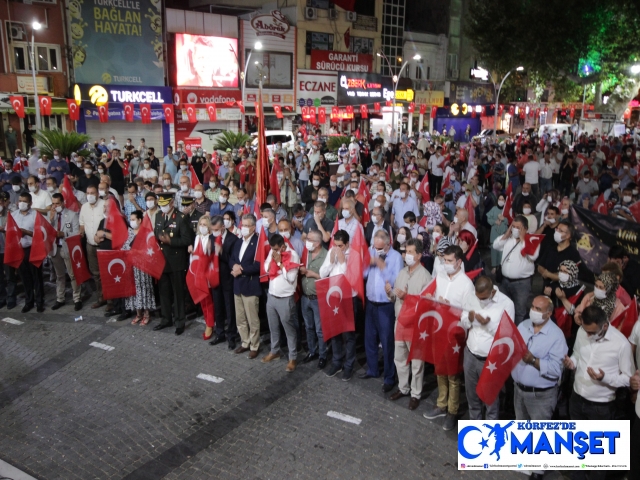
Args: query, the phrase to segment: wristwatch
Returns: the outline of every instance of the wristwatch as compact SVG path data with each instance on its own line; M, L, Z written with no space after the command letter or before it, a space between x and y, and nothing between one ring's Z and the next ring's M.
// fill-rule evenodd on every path
M530 365L535 365L535 363L537 359L536 357L533 357L532 362L531 360Z

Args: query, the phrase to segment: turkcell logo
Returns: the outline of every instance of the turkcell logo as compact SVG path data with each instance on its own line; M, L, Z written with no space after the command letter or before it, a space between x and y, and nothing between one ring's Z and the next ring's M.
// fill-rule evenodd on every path
M547 421L501 421L459 420L458 425L458 464L464 469L488 469L511 470L524 469L533 470L556 469L625 470L630 469L630 426L628 421L569 421L565 422Z

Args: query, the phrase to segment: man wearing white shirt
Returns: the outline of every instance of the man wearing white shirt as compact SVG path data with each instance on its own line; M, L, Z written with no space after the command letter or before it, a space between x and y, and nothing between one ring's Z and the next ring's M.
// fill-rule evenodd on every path
M443 177L444 158L442 155L442 147L438 146L435 153L430 158L428 162L428 167L431 174L430 184L431 188L431 196L435 196L436 194L440 193Z
M264 364L280 358L280 323L283 327L287 338L287 344L289 348L289 361L286 368L286 372L292 372L296 369L297 349L297 316L291 314L296 307L294 297L297 284L297 279L300 259L296 251L287 245L283 237L279 234L274 234L269 241L271 249L264 264L264 269L269 275L268 297L266 307L271 339L271 351L261 360Z
M504 311L513 319L514 311L513 302L496 288L488 276L480 276L475 283L475 295L481 308L474 311L464 312L461 318L463 328L469 332L464 354L464 368L465 388L469 409L470 420L482 420L482 410L483 404L476 392L476 388ZM499 416L499 407L500 401L497 397L492 404L486 406L486 420L497 420Z
M525 236L528 230L528 219L518 214L504 235L496 238L493 243L493 248L502 252L501 264L503 279L500 285L500 290L512 299L515 305L515 316L514 321L516 325L522 322L527 314L532 288L531 283L535 267L534 263L541 250L539 245L533 255L522 256L521 252L525 245Z
M463 230L466 230L473 234L476 239L478 235L477 230L468 220L468 212L462 208L458 208L451 226L450 235L451 236L458 233Z
M550 151L545 151L543 158L539 160L540 167L539 178L539 186L540 194L542 195L552 189L553 167L553 163L555 163L555 157L552 161Z
M539 174L541 168L539 163L533 155L529 155L526 162L523 167L523 171L525 175L525 182L530 184L533 192L538 198L540 193L538 182Z
M97 252L98 248L95 239L99 224L104 217L104 200L98 198L98 190L96 186L91 185L86 188L87 202L81 208L79 218L80 234L86 236L86 242L88 267L95 281L98 299L90 308L95 309L105 305L106 301L103 298L102 285L100 279L100 272L97 257Z
M34 210L45 215L51 210L52 199L48 191L41 189L39 180L37 176L29 176L27 180L28 188L31 195L32 202L31 207Z

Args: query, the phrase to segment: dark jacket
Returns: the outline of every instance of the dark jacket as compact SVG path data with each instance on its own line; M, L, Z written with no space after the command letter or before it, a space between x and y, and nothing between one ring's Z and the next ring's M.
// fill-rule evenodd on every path
M367 225L365 229L365 240L368 246L371 246L372 239L374 227L374 225L373 221L370 221ZM384 220L383 225L383 229L389 233L391 235L392 230L390 224L387 220Z
M234 278L234 295L253 296L261 296L262 290L259 277L260 273L260 263L254 260L258 241L258 235L254 233L244 253L242 260L239 259L241 249L243 244L242 238L235 242L229 262L229 267L232 269L234 265L239 264L243 270L242 274Z
M229 264L234 247L239 240L237 236L231 233L227 232L226 236L222 244L222 250L219 257L220 281L222 287L226 290L228 286L233 286L234 277L230 274L231 268Z
M189 266L189 261L188 246L193 244L195 237L190 225L182 213L174 209L167 221L165 221L165 216L161 211L156 214L154 232L166 261L164 273L170 273L182 271L186 271ZM159 235L164 232L169 234L171 238L171 244L164 244L160 242Z

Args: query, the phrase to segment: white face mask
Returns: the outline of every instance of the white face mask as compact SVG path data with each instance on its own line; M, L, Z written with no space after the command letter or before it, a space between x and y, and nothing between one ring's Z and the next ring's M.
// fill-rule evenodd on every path
M632 201L632 197L627 195L623 196L623 201L626 203L628 203Z
M226 204L228 198L225 196L220 196L219 199L221 204Z
M209 233L209 228L206 226L202 225L198 227L201 235L208 235Z
M498 206L500 207L504 207L505 202L501 200L498 201Z
M529 192L524 192L523 190L522 195L526 197L530 196L529 195Z
M518 239L520 236L520 230L518 229L512 229L512 237L516 239Z
M248 227L242 227L241 229L241 233L243 237L248 237L250 234L250 228Z
M212 234L216 238L221 236L222 234L222 232L220 231L213 231Z
M139 222L136 220L131 220L130 222L130 226L135 230L137 230L139 226Z
M57 206L55 209L55 210L57 213L61 213L63 211L63 207L61 206Z
M93 204L95 203L97 199L95 195L88 194L86 197L88 202L91 204Z
M453 222L454 223L458 223L459 221L458 217L454 217Z
M399 244L404 244L406 240L406 235L404 234L398 234L396 238Z
M12 188L14 192L19 192L21 187L19 186L21 185L12 185Z
M619 185L620 187L619 183L614 183L612 186L612 188L617 190L618 188L619 190Z
M33 185L28 187L29 191L33 193L34 192L36 192L37 187Z
M317 180L313 180L312 182L313 186L317 187L317 185L318 187L320 182Z
M342 213L343 218L347 219L351 217L351 212L348 210L344 209L343 208Z
M554 233L554 239L556 242L557 244L562 243L563 239L562 240L562 235L560 232L556 231Z
M606 298L606 291L596 287L595 289L594 287L594 295L596 299L602 300Z
M560 271L558 274L559 280L560 282L565 283L569 281L570 277L570 276L568 273Z
M187 167L187 165L180 165L180 169L184 171L186 171Z
M552 224L556 223L556 219L554 218L546 217L547 222L551 224Z
M584 177L583 179L584 183L588 183L590 179L589 177Z
M98 169L98 171L100 174L104 174L104 169Z
M55 187L51 186L48 186L47 189L48 192L53 193L55 192Z
M215 189L217 186L217 184L213 182L210 182L209 185L211 189Z
M92 173L92 169L84 169L84 173L87 175L90 175Z
M547 202L550 203L552 202L552 198L551 196L547 196Z
M24 211L28 210L29 206L27 202L19 202L18 207L19 205L19 210L24 212Z
M314 242L308 241L308 239L305 243L305 247L306 247L308 251L313 251L314 249Z
M451 264L445 263L443 266L446 273L450 275L456 272L456 268L455 264Z
M171 208L171 206L170 205L167 205L160 207L162 212L165 214L169 212Z
M228 166L228 162L226 160L224 163L223 161L223 164L226 168Z
M232 228L233 224L234 223L230 220L224 220L223 222L226 229Z
M149 169L150 168L150 164L146 163L145 162L144 167L145 169Z
M399 198L403 199L406 198L406 192L404 191L400 191L399 194Z
M182 192L187 192L189 190L189 186L187 185L182 184L180 187Z
M414 256L409 253L407 253L404 257L404 261L407 265L408 267L412 267L416 264L416 260Z
M330 185L331 187L335 187L337 186L337 182L331 181L330 180Z
M318 201L320 201L324 203L327 203L327 198L322 197L318 197Z
M569 210L567 209L562 209L561 211L562 215L567 215L569 212Z
M534 325L539 325L545 322L545 320L543 317L543 313L530 309L529 317Z
M531 208L523 208L523 214L525 215L529 215L531 212Z
M155 206L155 201L153 200L147 200L146 203L147 208L149 209L153 209Z
M99 193L99 195L101 198L105 196L106 194L106 192L102 190L100 190Z
M285 239L290 239L291 235L292 234L288 231L282 231L284 232L280 232L281 236Z
M198 199L202 198L203 194L203 192L201 191L195 191L194 194L195 198Z

